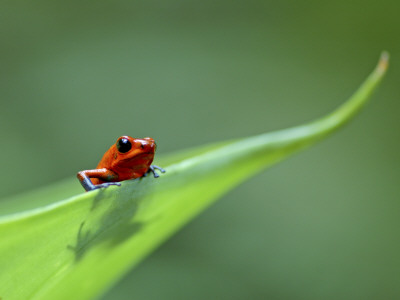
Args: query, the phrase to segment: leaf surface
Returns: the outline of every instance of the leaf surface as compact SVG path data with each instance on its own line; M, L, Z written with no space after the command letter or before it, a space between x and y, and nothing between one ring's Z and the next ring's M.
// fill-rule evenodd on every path
M0 208L1 215L0 220L0 296L7 300L18 299L91 299L101 294L156 247L224 193L256 173L315 143L345 124L360 110L379 83L387 69L388 55L384 53L375 69L350 99L328 116L304 125L280 131L210 145L163 157L156 162L168 171L156 180L152 176L124 182L121 187L115 187L83 193L77 180L67 180L56 185L2 202Z

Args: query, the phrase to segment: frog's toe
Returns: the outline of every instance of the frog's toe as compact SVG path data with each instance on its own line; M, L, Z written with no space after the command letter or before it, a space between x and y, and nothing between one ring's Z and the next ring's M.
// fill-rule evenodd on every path
M151 166L154 168L152 169L157 169L161 171L161 173L165 173L166 171L166 170L156 165Z
M151 165L148 171L148 172L152 172L154 177L154 178L158 178L160 175L156 173L156 169L161 171L163 173L167 172L162 168L158 166L154 165Z
M117 182L109 182L105 183L99 184L94 187L94 189L105 188L106 188L112 185L121 186L121 183Z

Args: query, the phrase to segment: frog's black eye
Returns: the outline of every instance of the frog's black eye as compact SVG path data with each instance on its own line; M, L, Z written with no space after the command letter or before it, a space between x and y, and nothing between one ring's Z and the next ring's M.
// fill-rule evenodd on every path
M116 146L119 152L121 153L125 153L131 150L132 146L129 140L125 138L121 138L123 139L118 140L116 144Z

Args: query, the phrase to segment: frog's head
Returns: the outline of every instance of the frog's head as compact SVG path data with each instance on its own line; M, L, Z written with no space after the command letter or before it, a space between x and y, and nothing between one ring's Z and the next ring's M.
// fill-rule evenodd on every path
M154 139L148 137L141 139L133 138L129 136L122 136L117 139L115 146L116 150L113 158L113 167L122 168L127 168L133 170L145 169L147 170L150 166L153 160L156 149L156 144Z

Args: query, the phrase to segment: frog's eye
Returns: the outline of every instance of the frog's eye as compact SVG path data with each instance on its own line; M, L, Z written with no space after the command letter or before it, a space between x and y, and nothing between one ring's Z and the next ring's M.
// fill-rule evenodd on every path
M121 138L123 139L118 140L116 144L116 146L119 152L121 153L125 153L131 150L132 146L129 140L125 138Z

